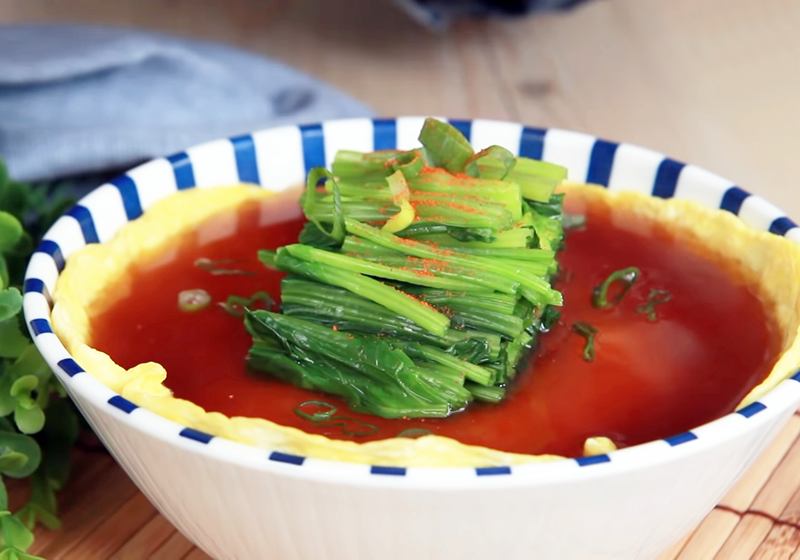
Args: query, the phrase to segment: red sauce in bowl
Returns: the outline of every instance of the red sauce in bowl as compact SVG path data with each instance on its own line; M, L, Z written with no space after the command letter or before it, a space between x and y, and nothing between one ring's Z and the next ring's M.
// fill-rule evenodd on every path
M256 260L256 250L294 243L302 226L302 215L291 194L261 202L246 204L235 212L218 216L173 242L174 257L135 265L128 272L135 280L132 292L92 319L93 345L127 368L146 361L160 362L169 373L165 383L177 397L229 416L259 417L336 439L350 439L361 442L389 438L411 428L420 428L470 444L516 453L580 456L586 437L609 436L620 448L674 435L731 412L748 391L767 376L779 354L779 337L766 308L746 283L696 249L679 242L663 225L612 216L608 209L589 207L585 227L568 231L557 287L563 292L565 303L559 323L546 335L515 380L505 401L497 405L477 403L445 419L392 420L350 412L338 398L302 390L265 375L248 371L244 361L251 342L239 319L232 317L215 304L194 314L179 311L176 294L185 289L203 288L219 303L232 294L246 296L263 289L278 298L281 274L267 270ZM376 434L366 437L347 436L340 426L321 427L295 414L295 407L313 398L335 404L343 414L379 427ZM638 266L642 275L618 305L604 311L591 306L591 291L617 269ZM194 265L197 258L237 260L226 266L248 271L254 275L213 275ZM593 362L582 358L585 340L570 328L578 320L598 328ZM669 291L671 300L656 307L656 321L636 311L655 289Z

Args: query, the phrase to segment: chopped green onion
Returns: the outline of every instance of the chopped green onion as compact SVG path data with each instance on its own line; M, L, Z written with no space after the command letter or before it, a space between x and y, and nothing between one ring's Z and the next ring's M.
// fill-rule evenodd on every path
M639 277L641 273L637 267L629 267L615 271L607 277L602 284L594 288L592 296L592 304L595 308L602 309L607 309L619 303L625 296ZM623 284L621 289L610 301L608 296L609 289L615 283Z
M317 426L321 428L340 427L343 434L353 437L364 437L372 435L378 432L378 427L375 425L367 423L357 419L346 416L335 416L330 419L330 421L318 424ZM349 428L350 422L364 428L360 430L353 430Z
M652 289L649 294L648 301L644 304L636 308L636 313L646 313L649 321L655 321L657 318L655 307L672 299L672 295L668 291L657 289Z
M427 435L432 435L433 432L429 430L420 428L409 428L398 433L395 437L402 438L414 438L421 437Z
M390 165L392 170L402 172L405 178L409 179L418 175L425 165L424 157L421 150L415 150L401 153L387 163Z
M299 416L314 423L320 428L341 427L343 434L354 437L364 437L377 433L378 427L347 416L334 416L338 409L333 405L324 401L316 400L310 400L302 403L294 408L294 413ZM350 422L363 427L365 429L358 431L349 429Z
M182 312L197 312L209 306L211 302L211 297L209 293L202 289L182 290L178 295L178 306Z
M595 356L594 348L594 344L598 331L595 327L588 323L581 321L573 323L572 330L578 334L586 338L586 341L583 352L583 359L588 362L592 362Z
M248 298L240 296L232 295L227 298L226 302L220 302L219 304L227 314L237 317L244 317L244 308L249 308L257 302L261 302L264 309L270 309L274 305L274 301L269 294L263 291L257 291Z
M255 276L254 272L242 270L234 268L226 268L224 265L234 264L242 261L225 259L221 260L213 260L206 258L198 258L194 264L196 267L213 275L234 275Z
M315 422L328 420L339 410L335 406L327 402L318 400L310 400L299 404L294 409L294 413L302 418Z

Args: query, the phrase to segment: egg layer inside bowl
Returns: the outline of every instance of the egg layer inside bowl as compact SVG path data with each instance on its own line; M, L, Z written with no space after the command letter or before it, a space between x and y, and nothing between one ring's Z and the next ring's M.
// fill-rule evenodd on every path
M281 274L262 267L255 252L295 242L303 222L296 192L275 194L251 185L178 192L152 206L142 217L125 226L110 243L90 245L70 257L54 292L53 327L65 346L84 369L132 402L194 429L253 445L304 456L391 466L483 466L531 462L607 451L680 433L748 404L789 376L800 362L797 336L800 317L800 247L786 239L747 228L736 216L683 200L668 200L586 186L568 186L565 210L587 217L584 224L568 231L556 285L566 300L558 323L542 338L501 404L478 403L445 419L388 419L350 412L341 400L302 389L248 370L244 360L251 342L240 318L227 313L221 304L231 295L248 296L261 290L279 298ZM598 309L591 304L593 290L615 271L636 266L641 274L611 309ZM178 293L195 288L207 291L215 304L189 314L178 307ZM297 407L312 401L337 409L337 421L311 422ZM587 359L589 336L575 325L591 325L592 359Z

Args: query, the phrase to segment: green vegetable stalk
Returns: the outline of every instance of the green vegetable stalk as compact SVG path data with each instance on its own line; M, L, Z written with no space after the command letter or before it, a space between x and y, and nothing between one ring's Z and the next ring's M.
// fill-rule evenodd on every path
M562 245L561 197L553 191L567 173L562 167L517 156L497 145L475 153L466 138L450 124L428 118L420 134L421 149L362 154L345 150L336 154L331 172L319 167L310 171L302 204L308 221L297 243L258 253L263 264L289 274L282 282L281 313L246 309L245 325L254 340L247 359L252 369L308 389L340 396L352 410L387 417L442 417L465 409L472 401L501 402L520 363L553 322L552 306L561 305L562 297L550 282L557 269L556 254Z
M34 187L10 180L4 165L0 159L0 560L37 558L27 552L34 540L32 530L37 522L53 530L59 526L56 494L66 483L69 476L70 451L78 435L78 418L63 389L33 345L22 320L22 300L21 289L26 263L41 235L49 226L73 201L60 188L53 192L44 185ZM8 479L28 479L31 489L28 502L15 512L11 511L5 484Z

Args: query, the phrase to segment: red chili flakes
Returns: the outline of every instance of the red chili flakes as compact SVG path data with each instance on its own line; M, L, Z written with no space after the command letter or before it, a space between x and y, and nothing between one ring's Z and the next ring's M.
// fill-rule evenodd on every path
M411 204L416 211L420 207L440 207L445 206L454 210L476 214L486 214L486 212L478 208L452 202L428 198L426 199L421 199L411 200Z
M402 293L406 296L410 298L420 304L434 311L437 311L436 308L427 302L404 292L400 292Z
M399 243L410 246L414 246L421 245L419 241L413 239L396 236L395 240Z

